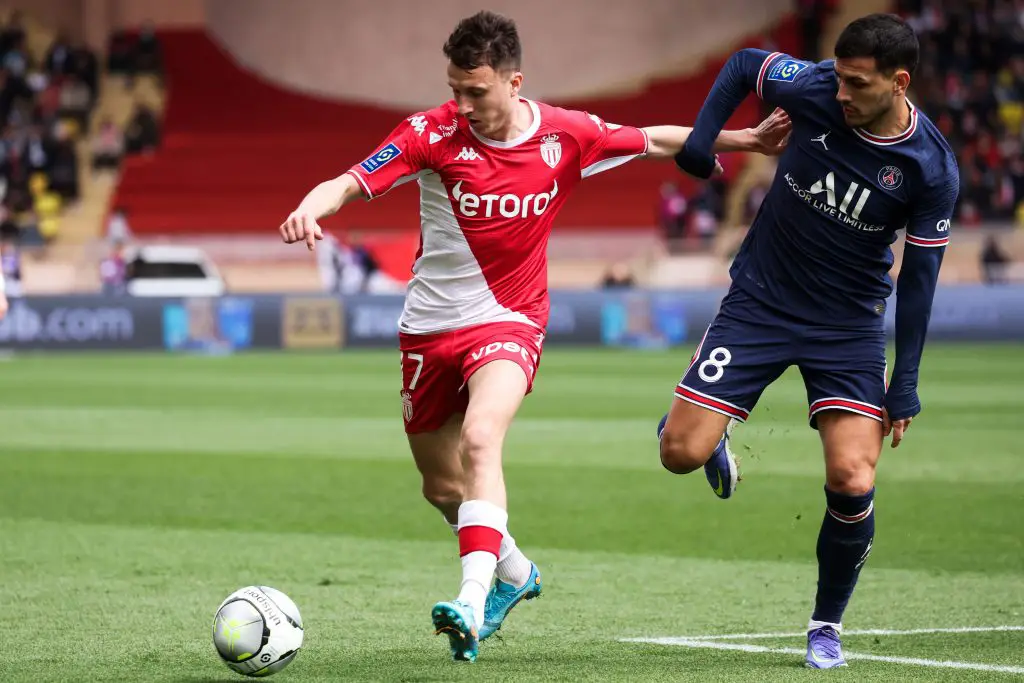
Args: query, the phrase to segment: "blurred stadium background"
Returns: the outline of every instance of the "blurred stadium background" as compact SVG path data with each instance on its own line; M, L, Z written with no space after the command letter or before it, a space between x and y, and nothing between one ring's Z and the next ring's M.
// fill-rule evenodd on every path
M309 188L358 160L406 115L447 99L439 41L475 4L448 0L426 9L410 2L408 16L390 14L404 3L384 3L378 11L356 3L304 0L292 10L273 0L48 2L9 3L3 26L3 230L6 252L20 254L20 279L25 295L96 293L102 289L101 261L110 255L110 244L196 246L211 260L229 293L314 292L333 285L333 270L380 270L381 278L341 277L343 289L400 287L408 275L418 231L415 188L398 190L385 202L356 205L326 225L340 238L338 266L311 267L309 255L274 244L274 228ZM955 142L963 175L956 248L950 250L941 275L944 283L978 283L990 277L1022 280L1024 183L1020 138L1024 92L1024 58L1019 53L1019 15L1013 2L958 3L818 0L687 2L648 0L638 5L568 1L555 6L533 1L495 4L520 20L525 52L526 90L532 97L600 113L605 119L636 125L692 121L721 63L737 47L756 46L827 55L837 33L854 15L897 8L913 18L924 43L923 65L914 82L914 98ZM560 217L551 246L553 288L599 288L612 265L642 286L665 288L723 286L729 260L774 172L771 160L732 154L721 182L697 184L667 164L635 164L584 184ZM761 113L753 97L736 116L735 125L752 124ZM1011 264L986 270L982 260Z
M0 680L209 680L228 676L214 658L206 630L218 601L244 583L267 582L294 597L310 623L307 651L285 675L300 680L448 680L471 675L447 664L444 645L429 638L426 610L454 584L454 548L439 517L422 501L401 430L394 334L418 233L417 191L408 185L379 202L352 205L322 224L332 237L315 254L281 244L275 229L310 188L362 159L401 119L448 99L441 45L458 19L482 8L469 0L358 2L318 0L27 0L0 2L0 254L13 306L0 331L0 484ZM635 163L585 182L558 219L549 250L554 309L542 377L510 439L507 458L515 534L546 568L551 597L512 616L505 641L487 649L474 676L510 680L788 680L798 675L786 646L798 647L813 585L813 543L821 510L821 467L798 376L784 376L737 438L747 454L747 478L734 505L715 502L698 477L677 480L658 470L653 433L677 377L727 285L729 262L775 173L772 159L728 154L720 181L697 183L667 165ZM1019 414L1024 405L1024 5L1018 0L561 0L495 0L487 6L516 18L524 44L525 96L590 111L621 124L691 123L721 65L735 49L751 45L825 59L844 24L871 11L897 11L914 22L924 48L911 99L945 131L960 159L961 193L921 376L925 412L899 451L886 454L880 469L879 540L849 616L859 629L1000 628L992 632L851 635L849 649L877 657L855 663L857 680L1001 678L1024 673L1024 533ZM777 632L762 654L619 643L620 637ZM736 114L733 126L752 126L765 112L752 96Z

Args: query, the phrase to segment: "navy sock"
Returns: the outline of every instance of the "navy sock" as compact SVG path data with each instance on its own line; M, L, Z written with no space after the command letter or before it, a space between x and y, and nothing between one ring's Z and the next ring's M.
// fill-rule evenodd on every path
M817 555L819 566L818 588L812 620L841 624L843 614L856 584L861 568L866 561L871 549L875 526L873 501L874 489L863 495L849 496L831 491L825 487L827 508L817 542Z

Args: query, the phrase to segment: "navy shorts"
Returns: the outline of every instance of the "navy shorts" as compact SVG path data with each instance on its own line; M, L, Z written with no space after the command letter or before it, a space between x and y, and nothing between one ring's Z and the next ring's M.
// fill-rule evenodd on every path
M805 383L811 427L816 428L815 414L828 409L846 410L881 421L886 385L885 334L880 322L878 329L848 329L809 324L765 306L740 289L733 288L723 301L718 314L706 332L675 392L675 397L742 421L746 420L765 388L791 366L798 366Z

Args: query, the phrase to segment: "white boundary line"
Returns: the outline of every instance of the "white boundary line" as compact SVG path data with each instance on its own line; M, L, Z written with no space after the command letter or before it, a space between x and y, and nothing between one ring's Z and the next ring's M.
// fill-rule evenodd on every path
M754 653L805 655L805 649L781 647L776 648L740 643L721 642L725 640L804 637L806 632L794 633L773 633L729 634L687 637L635 638L620 639L620 642L629 642L706 649L737 651ZM938 668L1024 674L1024 666L999 665L949 660L945 661L917 658L875 655L845 651L846 660L863 660ZM993 627L967 627L900 630L874 629L844 631L844 635L904 635L946 633L975 633L1024 631L1024 626L997 626Z
M951 634L968 633L1007 632L1024 631L1024 626L1002 625L1004 626L984 627L930 628L901 630L879 629L849 630L842 630L842 635L854 636L859 635L881 635L888 636L951 633ZM678 638L684 640L700 640L704 641L717 640L735 640L789 638L804 637L807 631L788 633L757 633L685 636Z

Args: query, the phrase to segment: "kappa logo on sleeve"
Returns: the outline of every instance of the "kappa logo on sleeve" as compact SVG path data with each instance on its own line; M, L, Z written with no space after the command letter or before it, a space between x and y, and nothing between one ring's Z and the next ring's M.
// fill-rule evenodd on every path
M806 63L791 59L781 59L771 66L767 76L767 80L785 82L792 82L798 74L810 65Z
M390 143L368 158L360 164L361 168L368 173L373 173L402 154L401 149L393 143Z
M428 124L427 118L422 115L415 115L407 119L418 135L422 135Z

